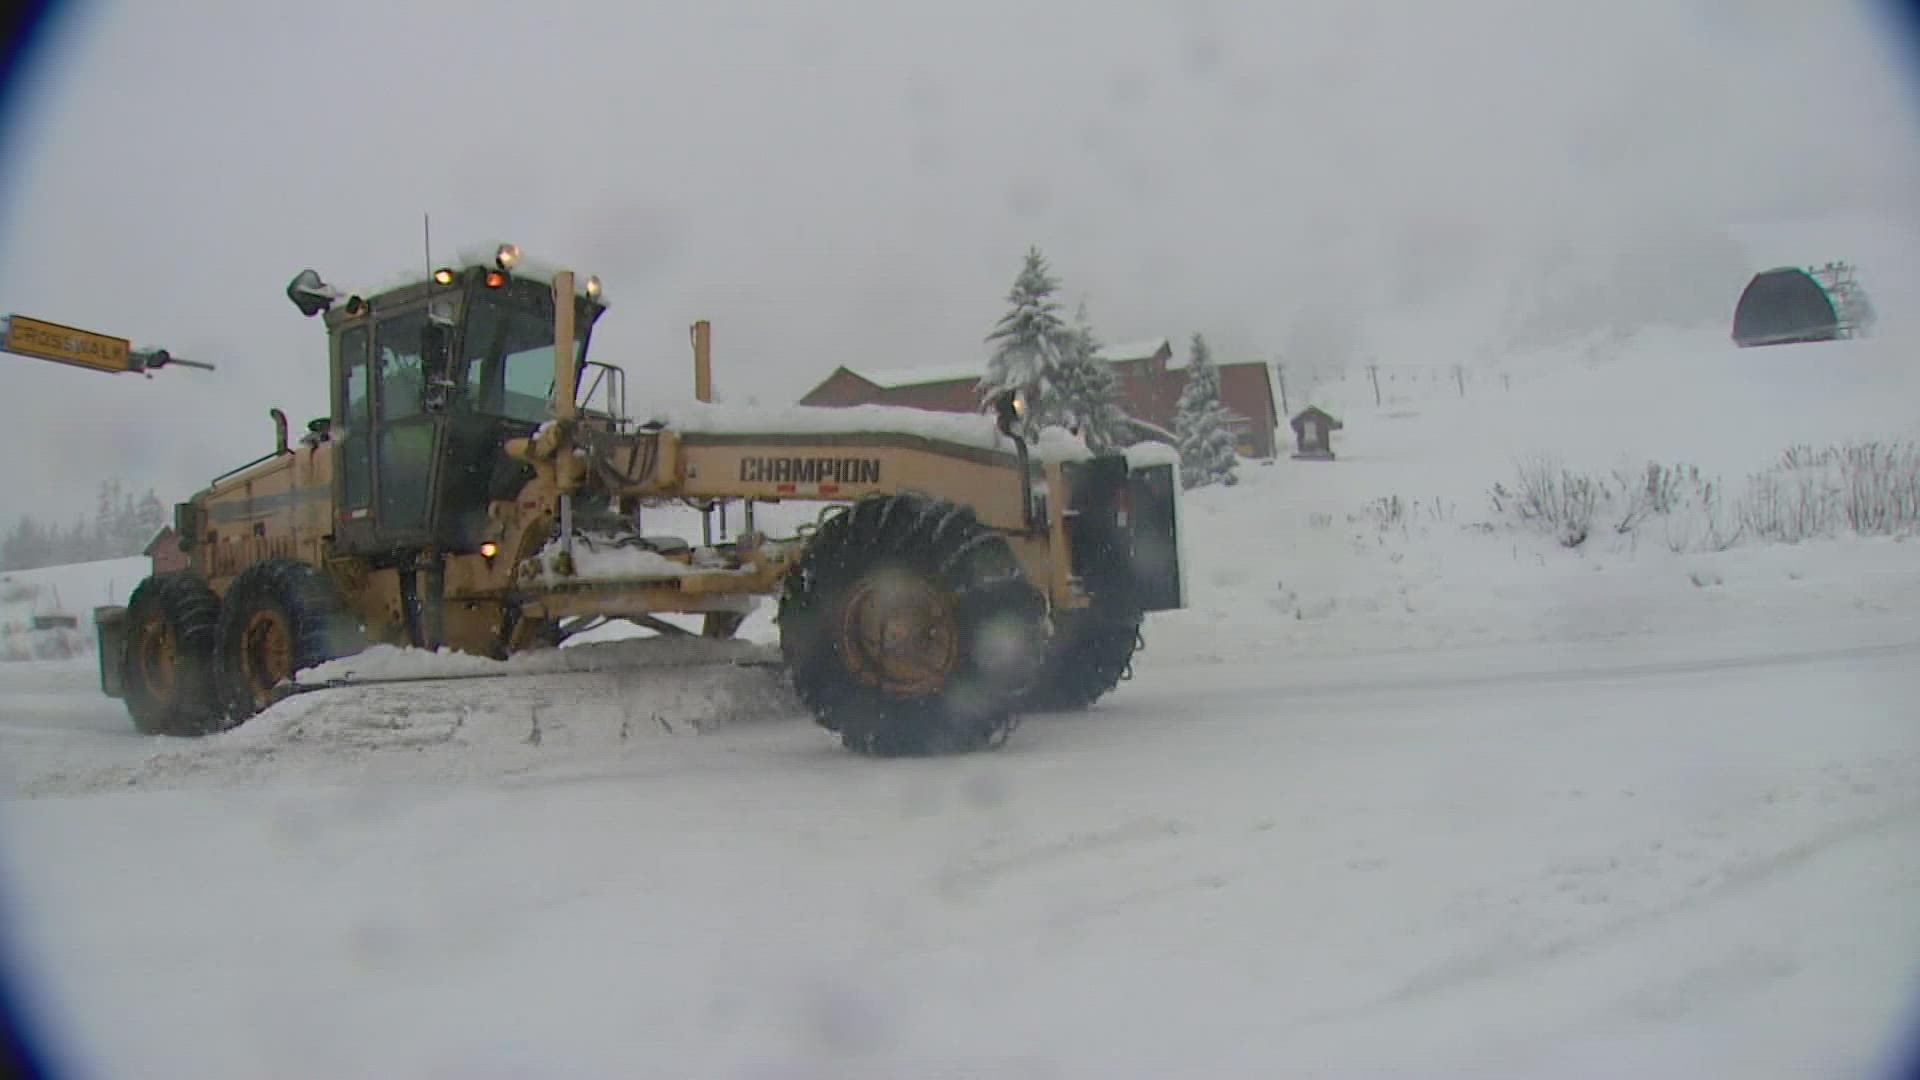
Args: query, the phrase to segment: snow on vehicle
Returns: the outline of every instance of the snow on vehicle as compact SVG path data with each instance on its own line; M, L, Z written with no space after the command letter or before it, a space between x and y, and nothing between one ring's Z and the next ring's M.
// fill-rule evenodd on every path
M674 633L662 614L701 614L706 636L730 637L761 598L777 595L782 656L799 697L850 749L882 755L978 749L1005 736L1019 711L1088 706L1128 672L1144 613L1182 606L1177 457L1162 445L1097 456L1062 431L1047 430L1031 449L1015 430L1021 399L1003 395L994 418L880 407L741 410L705 405L626 416L624 371L586 358L592 329L606 309L597 278L534 271L511 244L497 251L369 295L343 293L304 270L286 292L306 316L322 315L329 334L332 410L292 444L279 409L273 451L223 476L176 508L175 528L191 565L144 581L125 605L96 611L102 682L144 732L192 735L224 730L272 704L299 672L380 642L497 657L552 645L608 617ZM728 543L646 535L637 526L644 507L669 503L739 507L743 529ZM754 506L788 500L826 503L817 524L777 538L754 528ZM696 398L709 399L710 341L704 322L694 329Z

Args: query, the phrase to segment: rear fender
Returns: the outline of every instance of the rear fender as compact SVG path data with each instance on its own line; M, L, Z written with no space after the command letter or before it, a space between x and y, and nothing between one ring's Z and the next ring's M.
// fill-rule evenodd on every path
M1131 542L1134 583L1141 611L1154 611L1186 608L1187 566L1183 534L1182 493L1178 464L1153 461L1134 465L1128 470L1128 530Z
M122 606L95 607L93 612L97 641L97 653L101 689L106 696L117 699L124 697L123 683L126 637L126 608Z
M1185 572L1177 460L1162 460L1169 455L1150 453L1099 456L1065 466L1071 491L1069 541L1072 570L1096 603L1150 612L1185 607Z

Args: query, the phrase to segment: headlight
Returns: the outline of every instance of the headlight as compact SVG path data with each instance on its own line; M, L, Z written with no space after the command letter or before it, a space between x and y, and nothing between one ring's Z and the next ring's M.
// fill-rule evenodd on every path
M436 284L444 286L451 285L455 277L454 271L449 268L444 267L434 271L432 275L432 279Z
M589 275L586 280L585 285L585 291L588 298L597 300L601 294L602 286L600 279L594 275Z
M490 560L494 558L498 552L498 545L492 541L487 541L480 544L479 552L483 558Z
M496 263L502 270L510 270L521 257L520 249L515 244L501 244L496 252Z

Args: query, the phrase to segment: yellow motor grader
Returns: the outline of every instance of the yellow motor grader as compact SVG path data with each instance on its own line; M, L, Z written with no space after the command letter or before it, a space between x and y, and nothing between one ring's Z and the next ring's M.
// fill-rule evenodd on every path
M124 605L95 612L102 682L143 732L194 736L231 728L290 691L297 673L379 643L497 657L560 644L570 633L613 617L667 632L690 632L662 615L699 614L704 635L730 637L761 597L777 596L781 655L800 700L851 749L883 755L976 749L1002 738L1020 712L1086 707L1128 672L1144 613L1182 606L1177 458L1162 444L1099 456L1058 428L1023 439L1020 398L1004 394L989 417L878 407L743 410L700 404L628 417L623 370L587 358L591 330L606 309L597 278L534 269L511 244L369 295L344 293L304 270L286 292L305 316L325 316L332 408L295 442L279 409L273 451L219 478L175 509L175 530L190 565L146 579ZM666 504L738 511L733 539L692 541L644 533L643 514ZM755 505L794 500L825 504L794 536L771 537L755 527ZM696 399L710 398L710 336L705 322L694 326Z

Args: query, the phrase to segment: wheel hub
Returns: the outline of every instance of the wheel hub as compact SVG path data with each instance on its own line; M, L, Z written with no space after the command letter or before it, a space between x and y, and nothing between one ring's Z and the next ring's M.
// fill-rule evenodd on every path
M849 593L839 628L840 644L852 673L866 683L899 694L915 696L937 693L943 688L959 657L959 637L951 598L923 578L911 574L889 573L864 578Z
M272 690L292 674L293 660L292 642L285 619L277 611L263 610L253 614L244 626L240 648L241 666L246 682L246 688L257 707L269 704Z
M138 659L138 669L149 693L158 700L170 700L174 687L176 668L176 642L171 628L163 621L153 621L141 628L135 654Z

